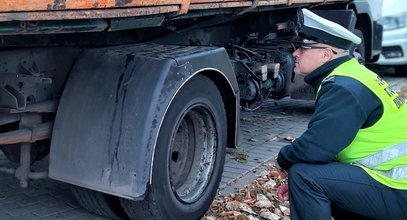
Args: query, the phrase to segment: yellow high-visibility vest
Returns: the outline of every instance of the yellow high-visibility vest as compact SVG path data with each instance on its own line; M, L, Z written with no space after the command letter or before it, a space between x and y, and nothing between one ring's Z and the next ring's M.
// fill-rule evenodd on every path
M355 138L349 145L336 155L336 159L341 162L360 166L373 178L383 184L393 188L407 190L407 105L389 86L386 82L382 80L379 76L360 64L354 58L337 67L326 78L334 76L341 76L350 77L357 80L371 90L380 100L383 106L383 114L379 120L373 125L367 128L360 129Z

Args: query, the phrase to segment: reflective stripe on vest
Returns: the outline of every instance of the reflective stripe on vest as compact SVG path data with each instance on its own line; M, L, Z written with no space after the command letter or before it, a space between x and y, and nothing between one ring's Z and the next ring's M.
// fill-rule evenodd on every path
M377 170L375 171L387 177L392 179L399 180L407 179L407 165L405 166L398 166L394 167L391 169L387 171L379 171Z
M400 180L403 179L407 179L407 166L403 165L404 166L397 166L387 171L375 170L374 168L380 165L390 161L407 155L407 141L400 143L384 149L380 151L352 163L355 164L359 164L369 168L379 173L392 179Z

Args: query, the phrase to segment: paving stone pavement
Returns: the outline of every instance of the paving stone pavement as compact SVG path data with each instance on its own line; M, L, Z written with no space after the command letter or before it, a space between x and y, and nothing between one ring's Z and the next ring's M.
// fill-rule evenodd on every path
M289 142L283 138L290 136L295 137L299 137L306 128L309 118L313 111L313 101L297 100L293 100L289 98L285 98L277 101L271 100L266 101L262 107L257 111L241 113L239 145L239 149L228 149L224 171L219 191L220 196L226 194L233 193L235 189L240 188L244 185L249 183L255 179L259 172L254 172L262 168L262 164L268 161L273 161L280 148ZM0 219L11 220L32 220L30 219L53 220L71 219L80 220L101 220L106 218L91 214L79 206L70 191L70 185L50 179L35 180L31 182L28 188L20 188L18 182L12 174L0 173ZM247 163L238 162L234 157L234 151L247 156ZM2 164L7 164L11 165L2 154L0 160ZM46 166L46 160L40 162L36 167L42 167Z
M281 100L270 100L264 103L261 109L251 112L241 112L240 128L239 133L238 149L228 149L224 171L219 192L220 196L231 193L256 179L266 167L262 166L267 162L274 162L276 157L281 147L288 145L290 137L298 137L306 130L309 119L314 110L314 101L302 100L294 100L289 98L285 98ZM237 160L235 151L247 156L247 163L242 163Z

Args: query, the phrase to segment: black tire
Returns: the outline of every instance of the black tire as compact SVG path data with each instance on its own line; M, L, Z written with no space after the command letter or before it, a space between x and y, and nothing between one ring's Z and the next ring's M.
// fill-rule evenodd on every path
M223 101L217 88L211 80L203 76L196 76L187 82L180 90L172 102L166 114L160 130L154 156L152 180L148 194L144 201L134 201L120 198L122 206L130 218L141 220L191 220L198 219L205 214L216 194L223 170L225 157L226 137L226 118Z
M399 65L401 66L396 66L394 67L395 73L398 76L407 76L407 65Z
M88 189L76 186L71 186L71 190L74 196L80 205L87 210L92 213L99 215L104 216L115 219L129 219L120 204L118 197L117 197L103 193Z
M353 49L351 47L350 54L354 57L360 62L358 63L364 64L366 60L365 49L365 43L364 36L362 31L358 29L356 29L352 32L356 35L361 38L361 43L355 46Z

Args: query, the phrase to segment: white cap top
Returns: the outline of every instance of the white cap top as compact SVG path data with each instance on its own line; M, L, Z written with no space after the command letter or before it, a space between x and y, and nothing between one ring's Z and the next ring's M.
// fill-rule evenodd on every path
M300 32L305 35L303 38L323 43L340 48L345 49L349 49L352 44L361 44L361 38L360 38L344 27L336 23L326 19L312 12L307 9L302 9L304 17L304 24Z

